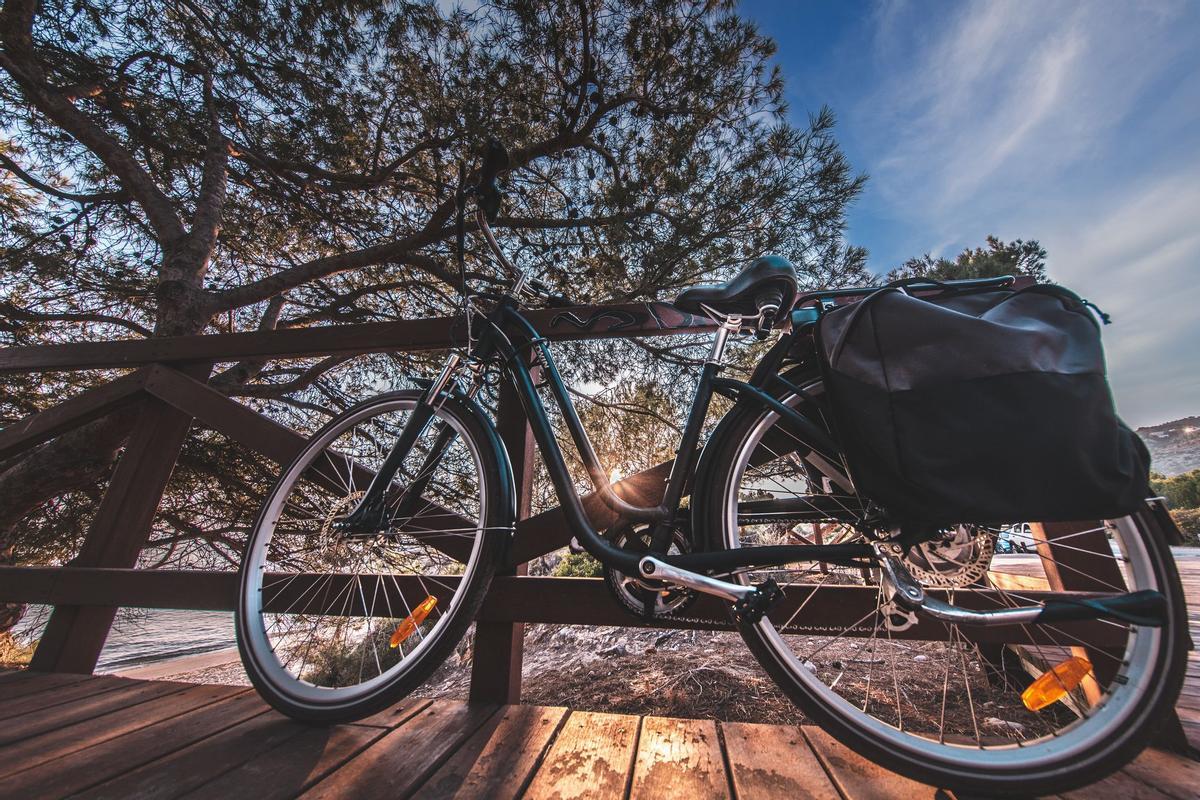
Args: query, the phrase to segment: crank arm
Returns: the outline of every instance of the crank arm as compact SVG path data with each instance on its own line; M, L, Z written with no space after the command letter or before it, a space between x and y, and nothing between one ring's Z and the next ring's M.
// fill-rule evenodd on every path
M732 602L734 620L741 624L753 624L759 622L776 603L783 599L783 593L774 580L769 579L756 586L733 583L673 566L652 556L645 556L639 563L639 571L643 578L668 582L722 598Z
M890 590L890 599L898 606L925 617L949 623L984 627L1104 619L1110 619L1129 624L1158 627L1166 623L1166 600L1160 592L1150 590L1085 600L1052 600L1043 605L1025 606L991 610L972 610L953 605L927 595L900 559L901 547L893 543L878 543L874 546L882 570L884 586Z
M755 586L732 583L673 566L652 556L645 556L639 563L639 571L643 578L668 582L735 602L745 599L757 591Z

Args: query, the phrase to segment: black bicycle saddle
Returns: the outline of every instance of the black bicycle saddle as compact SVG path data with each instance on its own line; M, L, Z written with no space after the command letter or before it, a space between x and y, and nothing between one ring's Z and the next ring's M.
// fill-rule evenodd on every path
M758 312L761 298L769 298L773 303L775 293L779 292L778 306L782 314L790 310L795 301L798 290L797 274L793 265L785 258L773 254L755 260L730 280L722 284L694 286L683 291L674 301L674 306L688 313L703 313L701 304L727 315L755 316Z

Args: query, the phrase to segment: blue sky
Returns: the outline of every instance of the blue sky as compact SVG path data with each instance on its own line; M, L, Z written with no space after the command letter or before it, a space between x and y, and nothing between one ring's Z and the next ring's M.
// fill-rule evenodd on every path
M839 117L838 137L855 167L871 176L864 193L850 213L849 239L871 250L870 267L880 272L924 251L951 256L993 234L1005 239L1038 239L1049 252L1050 275L1109 311L1115 322L1105 330L1110 376L1121 414L1133 425L1152 424L1200 412L1200 2L1033 2L768 2L744 2L741 12L777 41L791 114L797 120L826 103Z

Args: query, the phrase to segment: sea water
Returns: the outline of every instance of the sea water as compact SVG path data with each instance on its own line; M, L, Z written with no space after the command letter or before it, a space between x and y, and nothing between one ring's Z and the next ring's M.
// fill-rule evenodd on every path
M125 610L119 612L95 670L101 673L125 670L175 658L228 648L235 644L233 612L156 609ZM32 605L17 629L18 636L25 640L38 638L48 618L49 608Z

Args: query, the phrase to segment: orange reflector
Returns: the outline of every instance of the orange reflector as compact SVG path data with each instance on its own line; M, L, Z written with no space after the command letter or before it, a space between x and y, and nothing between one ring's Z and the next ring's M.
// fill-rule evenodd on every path
M1030 711L1038 711L1061 699L1078 686L1092 669L1092 664L1086 659L1078 656L1074 656L1049 669L1038 678L1020 695L1024 704Z
M437 603L436 597L429 595L397 627L390 640L390 647L395 648L415 632L420 625L434 608Z

